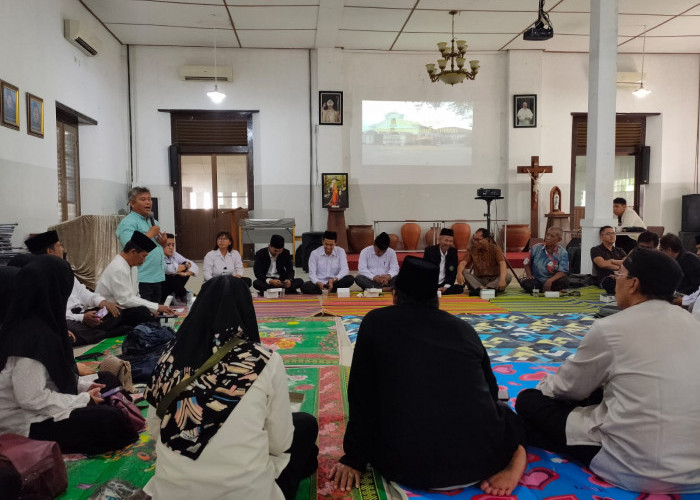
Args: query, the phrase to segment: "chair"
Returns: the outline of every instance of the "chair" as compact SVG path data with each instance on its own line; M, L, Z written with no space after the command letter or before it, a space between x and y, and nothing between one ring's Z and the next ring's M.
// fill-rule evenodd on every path
M660 239L664 234L665 226L647 226L647 230L658 235Z

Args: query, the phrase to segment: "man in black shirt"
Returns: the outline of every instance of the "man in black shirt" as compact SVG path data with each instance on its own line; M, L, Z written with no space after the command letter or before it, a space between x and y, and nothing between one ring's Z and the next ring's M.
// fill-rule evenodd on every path
M593 265L594 273L597 277L599 285L606 290L606 294L615 294L615 282L612 278L613 273L619 270L623 261L626 256L626 252L622 249L615 246L616 236L614 229L610 226L604 226L600 228L599 233L601 244L590 249L590 254Z
M670 233L668 233L661 238L660 242L659 249L676 260L680 266L684 276L678 286L677 291L686 295L694 293L700 286L700 258L696 255L689 252L684 249L680 238Z
M298 291L300 286L303 284L303 280L295 277L295 272L291 257L290 252L284 248L284 238L280 235L275 234L271 238L269 246L256 252L254 262L254 268L255 280L252 286L261 293L271 288L284 288L287 292Z
M353 357L348 390L349 418L344 439L345 454L333 468L329 476L336 488L348 490L359 486L359 476L369 462L386 479L411 487L423 489L458 487L480 481L480 487L488 494L508 495L516 486L525 469L526 455L522 445L524 436L519 419L507 406L497 400L498 388L487 353L474 329L467 323L440 309L433 284L437 282L439 270L433 263L407 256L399 273L394 290L394 305L372 311L361 322Z

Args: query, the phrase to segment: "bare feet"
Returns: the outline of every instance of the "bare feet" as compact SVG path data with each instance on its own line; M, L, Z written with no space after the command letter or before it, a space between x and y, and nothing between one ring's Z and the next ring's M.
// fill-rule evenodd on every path
M480 487L485 493L496 496L509 496L515 488L526 469L527 463L527 455L523 446L519 445L506 468L481 482Z

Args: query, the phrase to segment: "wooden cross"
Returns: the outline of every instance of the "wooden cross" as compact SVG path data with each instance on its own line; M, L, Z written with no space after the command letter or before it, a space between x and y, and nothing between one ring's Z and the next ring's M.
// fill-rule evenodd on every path
M529 175L531 180L531 212L530 216L531 233L532 237L539 237L538 197L540 176L545 173L553 173L553 166L539 166L539 156L531 156L531 165L527 166L517 166L517 173L524 173Z

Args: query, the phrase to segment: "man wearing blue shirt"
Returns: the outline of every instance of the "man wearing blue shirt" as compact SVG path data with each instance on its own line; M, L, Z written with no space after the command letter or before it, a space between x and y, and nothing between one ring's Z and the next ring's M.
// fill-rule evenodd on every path
M521 286L530 294L535 288L544 291L556 291L565 288L568 284L568 275L569 269L568 254L565 248L560 245L562 238L562 229L554 225L547 230L545 236L545 243L539 243L531 247L529 257L524 262L525 279L521 282Z
M161 299L161 290L162 284L165 280L164 265L164 255L163 248L167 242L166 233L162 231L157 221L153 219L152 210L152 201L149 189L145 187L134 187L129 193L129 203L131 211L119 224L116 231L122 249L131 238L134 231L139 231L158 244L154 250L149 253L144 263L138 267L139 294L141 298L152 302L159 303Z

